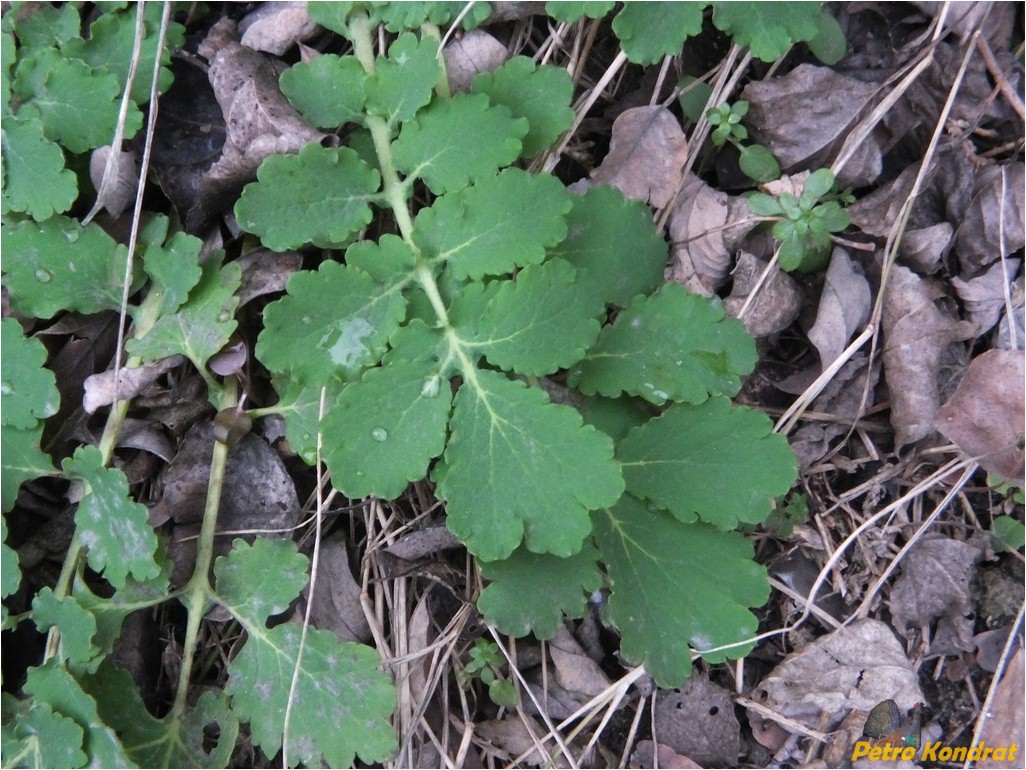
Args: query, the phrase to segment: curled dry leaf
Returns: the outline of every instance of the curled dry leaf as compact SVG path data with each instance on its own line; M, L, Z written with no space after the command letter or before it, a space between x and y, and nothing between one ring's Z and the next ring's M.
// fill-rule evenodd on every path
M302 256L295 251L277 252L262 247L253 250L236 260L242 269L242 280L238 293L241 306L253 299L268 294L282 292L289 277L302 267Z
M1024 163L1015 163L1007 166L990 167L980 172L969 207L956 235L956 248L963 274L972 276L991 263L1020 249L1026 242L1026 216L1024 212L1026 177Z
M434 554L440 551L459 547L460 543L442 522L435 526L431 526L404 534L384 550L396 557L408 561L414 561Z
M764 337L781 331L790 325L799 315L802 302L802 293L794 279L773 264L769 275L758 290L756 297L741 320L754 337ZM724 307L729 314L736 317L744 305L769 263L743 251L739 254L734 273L734 282L730 296L724 300Z
M653 731L659 742L707 767L735 767L740 750L740 726L734 712L734 705L730 695L726 690L711 682L705 674L696 673L678 688L659 692L656 698Z
M311 620L316 627L332 631L343 642L369 642L372 636L360 599L362 588L355 580L351 571L344 536L332 536L322 541L319 556L318 575L311 606ZM303 589L303 596L309 600L309 585Z
M897 447L923 439L933 432L935 415L939 406L938 373L943 349L952 342L972 337L972 324L954 320L937 308L933 300L938 294L935 285L906 268L895 265L886 289L882 320L884 343L882 354L885 376L891 396L891 422L896 432Z
M942 267L942 261L950 249L953 241L954 229L948 222L941 222L934 225L914 230L906 230L899 247L899 255L902 262L921 273L930 274L937 272Z
M172 356L136 367L120 369L116 388L113 369L87 377L84 384L83 409L90 414L95 413L97 409L111 404L118 400L131 399L166 372L184 363L185 359L181 354Z
M608 688L611 684L608 678L596 662L589 657L566 628L561 626L553 639L548 642L548 650L555 668L556 680L563 688L574 693L586 696L596 696Z
M999 474L1013 483L1023 486L1024 442L1024 402L1026 395L1024 384L1024 351L1020 350L989 350L973 360L951 398L941 407L936 416L937 429L969 456L977 459L981 466L990 472Z
M1009 259L996 262L982 274L969 280L958 277L952 278L952 283L967 312L970 321L974 326L974 336L982 336L995 325L1006 307L1006 298L1011 298L1014 279L1018 272L1021 260Z
M985 720L979 737L981 744L985 742L990 746L1000 746L1014 743L1021 747L1026 746L1026 709L1024 705L1023 689L1024 673L1023 652L1020 648L1012 658L995 690L995 695L988 712L979 718ZM1022 760L1017 757L1014 762L1000 762L989 759L975 763L977 768L1000 768L1011 767Z
M599 166L591 174L592 183L610 185L618 188L626 197L642 200L657 208L666 206L680 187L688 149L687 142L678 120L669 110L658 105L630 108L621 113L613 123L609 151Z
M90 157L89 172L92 183L97 192L97 199L94 210L103 207L115 218L119 217L134 198L139 179L139 172L136 156L133 151L120 151L113 154L111 146L105 145L94 150Z
M830 366L841 354L856 331L860 329L868 319L872 300L869 284L859 267L852 260L847 250L835 246L826 274L815 322L808 333L809 339L818 351L823 371Z
M893 698L902 709L908 710L923 699L916 672L890 628L879 620L863 619L819 638L785 658L756 688L755 696L767 706L784 716L819 730L837 725L852 708L869 712L880 701Z
M470 90L474 77L478 74L495 70L509 58L509 52L504 44L484 30L476 29L449 43L443 51L446 72L448 76L450 87L454 92L464 92Z
M879 91L878 86L842 74L826 67L801 64L784 77L747 84L741 95L750 105L747 122L755 141L768 147L785 170L828 166L848 131ZM841 186L864 186L876 179L882 169L881 151L870 136L838 175Z
M265 3L243 18L239 24L242 46L280 56L299 41L304 41L316 34L318 27L309 17L305 1L289 1L283 2Z
M730 197L725 193L716 190L695 175L689 174L675 204L669 220L673 259L667 271L667 279L680 283L694 293L710 296L723 284L730 270L733 255L742 240L757 224L743 199Z
M980 549L969 543L944 537L923 540L907 554L902 564L902 574L894 583L890 596L890 608L897 633L907 637L910 632L938 621L937 629L933 636L930 650L931 654L956 654L974 649L973 630L973 601L971 589L975 566L982 556Z

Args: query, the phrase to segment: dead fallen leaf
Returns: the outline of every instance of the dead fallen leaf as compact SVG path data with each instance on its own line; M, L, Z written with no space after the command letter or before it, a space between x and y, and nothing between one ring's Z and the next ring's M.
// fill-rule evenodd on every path
M899 257L903 263L924 274L932 274L940 270L944 258L950 250L953 240L954 228L946 221L922 228L906 230L899 246Z
M280 56L299 41L304 41L315 35L319 27L309 19L305 1L286 1L284 2L264 3L243 18L239 24L242 45L257 50Z
M768 147L785 170L827 167L850 128L878 93L879 86L840 73L830 68L802 63L784 77L749 83L742 92L742 98L751 103L746 124L750 128L753 140ZM882 168L881 153L873 138L868 138L838 175L841 186L864 186L876 179Z
M504 63L510 56L507 46L483 29L475 29L452 41L444 49L443 56L450 87L453 92L464 92L470 90L474 78L477 74L493 71Z
M954 341L972 337L972 325L967 322L958 322L939 310L932 300L940 294L936 285L898 264L892 270L886 290L882 321L884 340L882 355L885 378L891 395L891 422L896 432L897 447L923 439L933 433L935 415L939 406L938 372L944 347Z
M952 278L952 283L967 312L970 321L974 326L974 336L982 336L995 325L1006 307L1006 296L1010 297L1013 293L1011 287L1022 260L1008 259L997 261L982 274L968 280L958 277Z
M332 536L322 541L319 556L317 579L311 610L311 620L316 627L332 631L343 642L355 641L368 642L372 637L360 599L362 588L352 576L344 536ZM309 600L309 584L303 590L303 597Z
M172 462L174 455L174 446L164 433L152 421L127 418L122 423L118 436L118 446L140 449L167 462Z
M740 746L740 726L734 714L734 705L729 692L711 682L704 673L696 673L680 687L673 690L661 690L656 697L653 732L659 742L688 757L703 766L714 767L736 767Z
M863 619L819 638L785 658L756 688L756 697L769 707L786 717L797 720L811 728L820 730L838 724L853 708L869 712L878 702L891 698L906 711L923 700L916 673L891 629L879 620Z
M869 316L872 298L868 282L845 248L835 247L826 274L815 322L808 333L808 338L818 351L822 369L828 368L841 354L854 334L864 325Z
M240 299L240 306L260 296L284 291L286 282L291 275L302 267L302 256L297 252L277 252L261 247L248 252L237 260L242 270L242 280L238 295Z
M94 149L90 157L89 170L91 182L98 193L94 211L101 207L105 209L115 218L119 217L134 199L139 179L138 165L134 151L123 151L113 154L110 144Z
M789 326L799 315L802 303L802 293L794 279L774 265L769 275L758 290L757 296L747 310L742 320L749 333L756 337L764 337L780 332ZM738 256L731 293L724 301L724 307L729 314L736 317L769 264L742 250Z
M939 410L936 417L937 429L969 456L976 458L984 468L1022 486L1024 482L1023 466L1024 462L1024 400L1026 396L1024 385L1024 354L1022 350L989 350L972 361L953 395Z
M688 770L695 768L700 769L702 766L689 758L679 754L669 747L661 743L655 743L650 740L642 740L637 743L630 759L629 767L638 769L653 768L678 768Z
M1023 210L1026 203L1026 176L1024 163L1015 163L1007 166L988 167L979 173L971 202L956 235L956 249L962 268L962 273L971 276L978 274L985 267L1002 256L1012 254L1026 244L1026 215Z
M500 751L508 759L528 754L521 762L525 765L536 765L550 767L564 768L569 766L563 754L551 743L545 744L545 751L539 751L540 740L546 731L527 713L514 714L502 719L495 719L482 722L476 725L475 733ZM553 756L547 755L550 750Z
M930 650L931 654L954 654L973 650L973 601L971 587L976 565L983 555L979 548L967 542L944 537L923 540L907 554L902 563L901 575L895 582L890 593L890 609L896 630L903 636L908 636L909 632L938 621Z
M1021 748L1026 746L1026 708L1024 708L1024 672L1023 653L1021 648L1011 659L997 687L989 710L979 717L985 721L979 737L981 742L991 746L1008 746L1014 743ZM1007 768L1022 767L1022 758L1017 756L1014 761L998 762L990 759L977 762L975 766L979 768Z
M444 524L440 523L436 526L431 526L404 534L384 550L396 557L408 561L415 561L443 550L459 547L460 543Z
M186 359L181 355L174 355L167 358L130 368L120 368L117 387L115 387L114 369L87 377L84 383L83 407L87 413L92 414L101 407L109 405L118 400L131 399L166 372L182 364Z
M599 665L589 657L566 628L561 626L553 639L548 642L548 649L555 671L555 680L566 690L589 697L598 695L612 684Z
M681 185L683 168L687 157L688 145L678 119L667 109L657 105L625 109L613 123L609 151L599 166L590 174L593 184L607 184L618 188L626 197L643 200L656 208L662 208L669 203Z

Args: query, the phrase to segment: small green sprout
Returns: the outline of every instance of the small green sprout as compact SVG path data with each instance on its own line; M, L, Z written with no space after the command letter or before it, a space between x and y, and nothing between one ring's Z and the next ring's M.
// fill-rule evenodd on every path
M501 671L505 661L496 643L479 638L470 650L470 661L465 665L461 677L465 687L475 678L487 685L489 697L496 705L507 708L515 708L519 701L519 697L513 683L502 676Z
M727 103L709 109L706 114L708 121L714 128L710 137L715 147L721 147L728 142L734 145L740 153L738 161L741 171L757 182L765 182L778 178L781 173L780 166L770 151L765 146L754 144L746 144L748 137L748 130L740 122L747 113L750 105L747 101L738 101L732 105Z

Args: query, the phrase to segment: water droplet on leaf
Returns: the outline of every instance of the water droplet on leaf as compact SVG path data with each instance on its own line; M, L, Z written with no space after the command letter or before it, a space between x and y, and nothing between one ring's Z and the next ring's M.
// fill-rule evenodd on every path
M0 394L5 396L10 395L15 391L11 382L5 380L5 381L0 382Z
M421 392L421 396L427 398L434 398L439 394L440 386L439 378L435 376L425 380L422 386Z
M386 441L388 438L388 434L385 429L380 427L375 427L371 432L371 436L375 441L382 442Z
M231 320L232 314L230 310L224 308L218 315L216 320L220 323L225 323Z
M53 278L52 273L44 269L40 268L35 271L35 276L38 281L42 283L47 283Z

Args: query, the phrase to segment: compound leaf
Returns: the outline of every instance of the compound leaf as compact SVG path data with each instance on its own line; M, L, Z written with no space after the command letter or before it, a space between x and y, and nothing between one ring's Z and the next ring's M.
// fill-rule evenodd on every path
M371 222L370 202L376 199L381 175L359 158L356 152L348 148L329 149L312 142L304 146L297 155L272 155L263 162L257 172L257 182L247 185L235 207L239 226L259 236L263 244L272 250L281 252L311 244L323 248L340 248L346 245L351 236Z
M472 370L463 372L466 380L456 396L450 439L444 457L445 467L438 484L438 494L448 502L448 527L483 561L506 559L523 540L530 551L566 557L578 552L590 530L588 510L614 502L623 490L623 479L611 455L612 442L607 436L582 423L580 416L570 407L549 403L545 393L492 371Z
M284 610L306 582L305 560L291 541L261 539L251 546L237 539L230 554L215 561L218 599L242 624L249 635L239 654L230 663L226 692L230 695L236 716L250 722L253 743L271 757L281 748L287 702L300 648L301 628L289 622L268 630L265 618ZM303 651L289 729L289 760L308 765L324 762L333 767L351 767L356 754L366 763L385 761L397 746L388 718L395 708L395 690L389 678L376 669L381 661L375 651L363 645L341 643L333 633L309 628Z
M492 365L527 375L544 376L579 361L599 334L600 325L597 318L603 309L586 294L575 290L575 269L564 260L552 260L524 268L514 280L492 281L487 287L479 283L471 284L458 296L450 310L450 319L464 345L476 354L483 354Z
M663 284L664 269L668 255L666 243L653 226L651 212L642 201L625 199L618 189L598 185L592 188L583 196L573 196L571 209L566 218L568 234L564 240L549 251L551 256L563 258L578 268L577 291L590 294L599 301L623 307L637 294L651 292Z
M84 730L72 719L57 713L46 703L32 703L17 711L9 723L8 703L5 699L4 708L5 722L3 726L3 751L5 766L14 767L55 768L61 767L76 768L85 766L88 758L81 748L84 742Z
M527 134L529 126L524 118L515 118L507 107L490 105L488 97L482 94L457 94L448 100L436 100L405 124L392 147L396 167L405 174L421 178L434 194L439 195L465 187L471 182L494 175L497 170L514 162L520 155L523 137Z
M740 533L724 532L703 524L683 525L662 511L653 511L632 496L626 494L615 507L594 512L595 537L613 589L603 616L621 631L621 653L631 662L642 665L661 687L676 687L692 672L689 644L701 651L732 644L754 635L758 621L748 608L763 605L770 594L765 569L752 560L752 546ZM728 655L739 658L753 647L752 643L705 654L709 661L720 662Z
M279 83L282 92L310 124L319 128L332 129L348 122L363 124L363 109L366 97L364 89L365 74L361 64L354 56L340 56L333 54L324 54L308 62L296 63L282 74Z
M178 232L164 245L153 243L147 245L143 254L144 270L154 282L149 291L159 291L163 294L158 316L164 316L174 313L185 303L190 293L200 280L203 272L198 262L202 243L200 239L183 232Z
M235 295L241 283L241 268L235 262L220 267L217 260L211 260L205 266L200 281L190 294L188 300L175 313L163 315L143 337L130 340L126 343L126 350L145 361L158 360L176 354L185 355L198 368L202 369L210 358L227 344L237 325L234 315L240 299Z
M258 357L272 372L289 373L301 384L323 384L338 375L351 380L363 367L376 362L404 316L405 302L397 286L381 291L369 275L354 267L325 261L316 272L304 271L293 274L287 284L287 296L267 306L264 312L265 327L258 340L256 351Z
M68 661L73 669L83 667L98 651L92 642L97 629L96 618L72 597L68 596L58 599L49 587L45 587L32 599L32 618L38 630L42 633L55 626L59 628L61 633L60 650L62 658Z
M759 523L773 510L773 497L786 493L796 477L795 460L784 437L772 432L772 424L764 414L749 409L732 407L728 399L717 397L697 405L676 404L667 409L662 415L632 430L617 448L628 490L636 496L648 498L683 522L693 522L697 517L722 529L731 529L740 522Z
M751 50L752 55L766 62L771 62L785 54L793 44L813 39L818 34L821 14L820 3L800 2L777 2L765 4L740 5L732 2L713 2L713 23L717 28L731 36L737 45L746 46Z
M59 146L45 138L41 124L37 118L27 114L5 117L2 128L2 143L4 172L3 211L24 212L37 221L42 221L57 213L62 213L71 207L77 197L77 180L73 172L66 168L63 154Z
M703 15L706 2L661 2L627 3L612 21L613 30L621 42L621 46L630 61L637 64L656 64L663 56L679 54L687 37L698 35L702 31Z
M93 223L83 228L76 220L60 216L56 216L39 224L27 221L3 228L0 234L4 256L3 266L12 303L22 314L39 318L50 318L61 310L73 310L86 314L119 307L121 302L121 287L127 250Z
M569 106L572 98L573 86L570 75L565 69L549 66L538 66L528 57L518 56L511 59L494 71L480 74L475 77L472 91L487 94L491 103L506 106L514 116L526 118L530 127L523 139L522 157L531 158L551 146L559 136L571 126L575 114Z
M532 175L519 169L508 169L496 175L482 179L470 188L443 196L418 214L415 224L414 240L431 262L448 265L456 278L474 278L511 272L515 267L539 263L545 258L545 249L561 241L566 235L565 216L572 206L570 195L559 180L549 175Z
M638 297L620 314L613 325L604 328L597 343L570 373L570 383L589 395L617 396L623 393L641 396L655 404L662 404L669 400L699 403L711 395L734 395L740 388L740 374L750 372L756 361L755 343L738 320L725 317L723 309L703 297L690 294L678 284L669 283L652 295Z
M6 512L12 508L17 498L18 489L23 482L42 476L55 473L51 458L40 450L40 442L42 434L42 424L30 429L19 429L7 427L0 431L0 436L2 475L2 510Z
M118 469L104 467L102 455L94 446L79 447L73 456L64 460L61 466L67 474L80 478L85 484L85 493L74 516L79 538L88 550L87 559L90 567L103 575L115 589L123 588L128 574L142 581L160 575L160 568L154 558L157 548L157 537L148 522L148 512L145 506L131 500L128 495L128 483L124 473Z
M438 47L437 41L427 38L419 40L412 34L403 34L390 46L387 58L378 57L374 74L367 78L365 87L368 112L379 115L392 124L411 119L419 109L430 102L434 87L441 74L441 68L437 59Z
M4 427L27 429L35 428L37 421L57 413L59 398L53 373L44 367L48 352L38 339L25 337L19 323L12 318L6 318L0 325L0 342L2 346L4 363L3 379L0 383L0 421Z
M386 366L367 370L360 380L344 387L338 401L325 418L322 429L333 440L326 446L325 460L335 486L353 500L373 494L386 500L398 497L409 483L425 477L430 460L441 454L444 448L452 397L448 381L441 376L438 361L424 360L391 362Z
M364 240L353 244L346 251L346 264L363 270L368 274L381 286L394 286L412 280L412 274L416 267L416 259L409 245L398 236L391 234L383 234L378 241Z
M479 562L481 573L491 582L479 596L478 607L488 621L505 633L519 638L532 632L538 639L549 639L555 636L563 621L564 614L571 618L582 617L586 612L588 595L602 586L602 577L597 566L598 552L590 541L586 541L578 553L566 558L557 557L550 554L535 554L520 546L508 559L494 562Z

